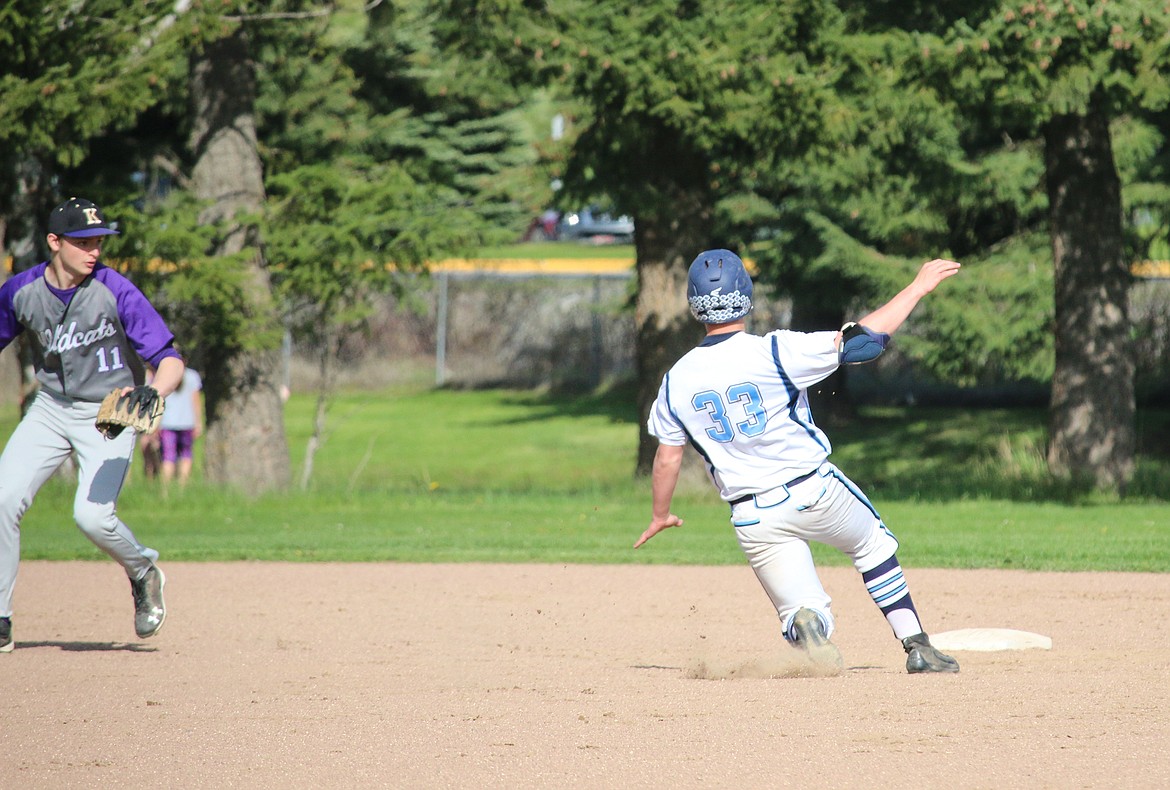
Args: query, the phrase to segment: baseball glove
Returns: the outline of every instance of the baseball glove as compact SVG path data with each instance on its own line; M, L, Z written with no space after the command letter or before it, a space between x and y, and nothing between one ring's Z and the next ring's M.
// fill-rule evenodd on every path
M149 434L154 433L158 428L166 405L156 389L141 384L123 396L121 388L113 391L102 400L95 423L97 429L108 439L112 439L121 434L124 429L131 428L140 433Z

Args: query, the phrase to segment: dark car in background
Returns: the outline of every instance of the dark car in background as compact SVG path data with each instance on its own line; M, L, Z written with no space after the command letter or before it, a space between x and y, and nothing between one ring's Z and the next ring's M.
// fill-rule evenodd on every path
M633 242L634 234L634 223L632 218L626 215L615 215L609 212L601 211L594 207L586 207L579 210L564 213L556 225L557 238L563 240L572 240L600 244L608 243L621 244L629 244Z

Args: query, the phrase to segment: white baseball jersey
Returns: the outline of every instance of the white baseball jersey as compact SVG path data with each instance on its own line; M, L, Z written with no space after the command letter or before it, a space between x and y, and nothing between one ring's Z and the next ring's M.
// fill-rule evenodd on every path
M762 336L741 332L708 336L701 344L682 357L665 376L648 420L648 431L666 445L684 445L689 441L705 459L709 474L726 502L769 491L819 467L831 454L830 440L814 423L805 390L835 372L839 364L834 331L807 333L779 329Z

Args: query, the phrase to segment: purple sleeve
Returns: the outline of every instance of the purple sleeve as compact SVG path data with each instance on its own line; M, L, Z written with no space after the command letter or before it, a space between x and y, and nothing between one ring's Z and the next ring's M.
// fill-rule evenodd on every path
M28 283L36 279L44 268L43 264L11 277L0 285L0 351L5 348L24 330L24 326L17 320L14 305L15 294Z
M173 345L174 337L159 313L135 285L119 273L107 267L95 271L94 276L114 293L117 303L119 316L128 338L141 358L156 368L161 361L168 357L181 357Z
M5 349L20 332L22 327L16 320L15 312L13 306L13 295L15 288L7 287L10 281L0 288L0 350Z

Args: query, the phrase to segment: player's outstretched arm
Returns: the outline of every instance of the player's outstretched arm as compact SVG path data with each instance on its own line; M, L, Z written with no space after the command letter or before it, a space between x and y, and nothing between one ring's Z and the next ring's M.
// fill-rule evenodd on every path
M681 468L685 445L672 445L660 444L655 457L652 474L652 488L653 502L652 517L648 527L634 545L635 550L655 535L667 528L682 526L684 521L670 512L670 506Z
M876 332L893 334L903 323L922 298L931 292L944 280L956 274L961 267L960 263L944 259L935 259L924 264L912 282L887 303L859 320L858 323Z

